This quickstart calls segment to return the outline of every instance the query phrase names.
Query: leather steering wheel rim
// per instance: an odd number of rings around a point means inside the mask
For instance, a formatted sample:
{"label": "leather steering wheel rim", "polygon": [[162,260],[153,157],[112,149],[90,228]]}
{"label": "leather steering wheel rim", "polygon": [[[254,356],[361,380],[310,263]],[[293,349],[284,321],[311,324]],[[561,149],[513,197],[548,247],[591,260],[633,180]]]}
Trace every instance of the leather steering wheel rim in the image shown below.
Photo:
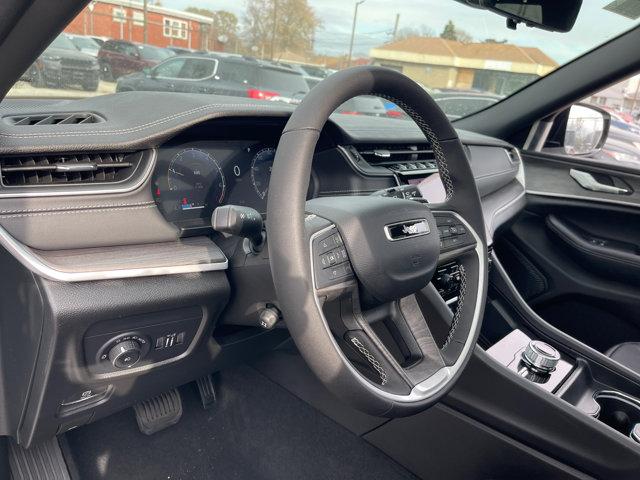
{"label": "leather steering wheel rim", "polygon": [[[468,362],[479,334],[487,287],[487,247],[482,209],[476,185],[465,151],[448,119],[425,90],[403,74],[383,67],[364,66],[348,69],[334,74],[312,89],[293,113],[284,130],[277,149],[268,194],[267,233],[271,270],[280,306],[291,335],[300,352],[316,376],[333,392],[354,407],[373,415],[392,417],[410,415],[433,405],[452,387]],[[364,322],[356,307],[354,315],[368,343],[363,344],[364,338],[337,334],[323,311],[323,302],[332,296],[331,289],[322,292],[317,287],[317,275],[314,271],[314,237],[332,227],[343,235],[349,256],[356,260],[361,255],[345,221],[341,223],[350,208],[342,199],[306,201],[314,151],[321,132],[330,115],[339,105],[358,95],[375,95],[394,101],[414,120],[432,146],[446,194],[446,203],[419,207],[425,210],[420,216],[432,233],[423,238],[432,243],[437,230],[431,213],[445,215],[464,226],[474,242],[473,247],[460,252],[465,297],[453,317],[445,344],[434,353],[432,338],[422,337],[421,314],[408,292],[401,289],[423,281],[425,290],[436,306],[428,311],[436,317],[441,310],[434,287],[428,285],[437,261],[454,258],[453,253],[440,254],[424,278],[416,274],[410,284],[399,282],[398,298],[393,300],[403,319],[409,326],[409,338],[418,339],[418,350],[437,363],[425,379],[423,369],[400,366],[384,349]],[[384,379],[376,384],[358,368],[345,352],[343,341],[350,338],[378,372],[393,373],[397,384],[408,383],[397,392]],[[372,197],[358,197],[351,200],[353,208],[380,208],[379,212],[396,209],[400,212],[416,212],[412,200],[365,200]],[[368,265],[362,262],[353,265],[357,278]],[[373,221],[371,216],[355,223],[357,229]],[[378,288],[378,297],[385,297],[388,289]],[[411,242],[421,248],[420,240],[411,238]],[[422,255],[414,255],[420,264]],[[372,235],[378,236],[377,227]]]}

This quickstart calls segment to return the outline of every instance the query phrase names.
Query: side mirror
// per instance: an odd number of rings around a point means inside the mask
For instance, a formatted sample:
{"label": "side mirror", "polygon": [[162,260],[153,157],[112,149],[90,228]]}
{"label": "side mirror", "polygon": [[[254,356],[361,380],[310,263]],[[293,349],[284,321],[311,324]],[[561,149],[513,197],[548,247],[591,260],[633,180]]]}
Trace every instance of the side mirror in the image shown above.
{"label": "side mirror", "polygon": [[563,145],[566,154],[571,155],[589,155],[598,152],[604,144],[608,136],[611,119],[610,114],[604,110],[591,105],[581,104],[574,104],[569,110],[566,121],[566,126]]}
{"label": "side mirror", "polygon": [[142,73],[147,77],[154,77],[153,71],[148,67],[144,67],[142,70]]}

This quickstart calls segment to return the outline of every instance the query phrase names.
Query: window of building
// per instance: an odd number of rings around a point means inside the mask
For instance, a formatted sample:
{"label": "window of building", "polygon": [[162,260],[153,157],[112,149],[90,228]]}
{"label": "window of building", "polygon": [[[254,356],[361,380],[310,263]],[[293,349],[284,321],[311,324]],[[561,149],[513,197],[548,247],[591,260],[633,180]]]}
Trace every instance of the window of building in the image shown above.
{"label": "window of building", "polygon": [[133,11],[132,17],[133,23],[133,25],[140,26],[144,26],[144,16],[143,12],[137,11]]}
{"label": "window of building", "polygon": [[114,7],[112,11],[112,17],[114,22],[121,23],[125,23],[126,21],[126,12],[123,8],[119,7]]}
{"label": "window of building", "polygon": [[170,18],[163,18],[163,33],[165,37],[175,38],[180,39],[187,39],[188,35],[188,26],[187,22]]}

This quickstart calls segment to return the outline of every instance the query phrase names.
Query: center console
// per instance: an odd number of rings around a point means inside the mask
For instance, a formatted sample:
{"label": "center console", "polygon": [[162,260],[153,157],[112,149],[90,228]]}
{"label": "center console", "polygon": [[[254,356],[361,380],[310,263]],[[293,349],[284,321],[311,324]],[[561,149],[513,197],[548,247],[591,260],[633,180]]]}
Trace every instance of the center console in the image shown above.
{"label": "center console", "polygon": [[489,302],[487,308],[483,330],[486,354],[499,364],[521,377],[536,388],[565,402],[582,414],[597,421],[596,425],[608,432],[616,432],[623,435],[633,448],[640,449],[640,384],[625,374],[615,362],[549,326],[529,308],[510,282],[498,260],[494,258]]}

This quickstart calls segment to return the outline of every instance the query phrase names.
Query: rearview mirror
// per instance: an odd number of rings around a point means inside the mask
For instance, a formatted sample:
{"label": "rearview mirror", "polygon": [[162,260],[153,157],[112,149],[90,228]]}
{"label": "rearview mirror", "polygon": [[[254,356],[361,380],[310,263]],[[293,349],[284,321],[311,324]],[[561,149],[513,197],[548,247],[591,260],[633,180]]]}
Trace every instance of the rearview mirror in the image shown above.
{"label": "rearview mirror", "polygon": [[590,105],[580,104],[575,104],[570,109],[568,114],[564,140],[564,145],[565,153],[569,155],[586,155],[594,153],[601,149],[607,139],[610,123],[610,115],[605,111]]}
{"label": "rearview mirror", "polygon": [[486,9],[498,14],[507,18],[507,28],[515,29],[520,22],[529,26],[557,32],[567,32],[572,29],[582,5],[582,0],[457,0],[474,7]]}

